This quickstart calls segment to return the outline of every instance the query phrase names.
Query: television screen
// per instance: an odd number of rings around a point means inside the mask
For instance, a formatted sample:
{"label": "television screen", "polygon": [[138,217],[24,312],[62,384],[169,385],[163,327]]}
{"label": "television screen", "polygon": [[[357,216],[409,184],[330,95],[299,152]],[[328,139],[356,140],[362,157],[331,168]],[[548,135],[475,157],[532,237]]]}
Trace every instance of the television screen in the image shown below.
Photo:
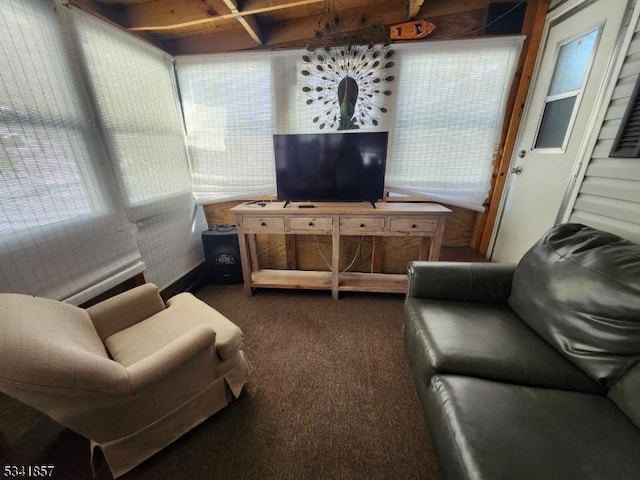
{"label": "television screen", "polygon": [[279,200],[294,201],[364,201],[375,202],[383,198],[388,132],[358,132],[352,133],[338,132],[340,133],[274,135],[277,192]]}

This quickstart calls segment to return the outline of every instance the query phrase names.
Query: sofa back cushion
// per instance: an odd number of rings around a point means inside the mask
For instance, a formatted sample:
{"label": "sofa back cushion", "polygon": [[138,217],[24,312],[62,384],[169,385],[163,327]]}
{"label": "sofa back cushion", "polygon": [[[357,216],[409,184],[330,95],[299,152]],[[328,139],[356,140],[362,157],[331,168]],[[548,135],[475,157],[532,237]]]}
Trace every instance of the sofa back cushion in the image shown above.
{"label": "sofa back cushion", "polygon": [[615,235],[578,224],[564,224],[551,229],[525,254],[515,270],[509,305],[525,322],[561,353],[608,389],[640,354],[640,246]]}

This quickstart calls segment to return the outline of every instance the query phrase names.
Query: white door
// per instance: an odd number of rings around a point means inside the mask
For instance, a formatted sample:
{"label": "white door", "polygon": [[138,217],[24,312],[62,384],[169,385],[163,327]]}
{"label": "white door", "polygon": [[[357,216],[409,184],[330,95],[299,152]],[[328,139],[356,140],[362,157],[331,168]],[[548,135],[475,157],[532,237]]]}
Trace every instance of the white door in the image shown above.
{"label": "white door", "polygon": [[511,172],[491,255],[492,261],[515,262],[555,223],[559,215],[577,165],[584,151],[598,106],[595,102],[599,97],[622,26],[628,0],[573,0],[550,13],[546,21],[544,38],[533,79],[511,164]]}

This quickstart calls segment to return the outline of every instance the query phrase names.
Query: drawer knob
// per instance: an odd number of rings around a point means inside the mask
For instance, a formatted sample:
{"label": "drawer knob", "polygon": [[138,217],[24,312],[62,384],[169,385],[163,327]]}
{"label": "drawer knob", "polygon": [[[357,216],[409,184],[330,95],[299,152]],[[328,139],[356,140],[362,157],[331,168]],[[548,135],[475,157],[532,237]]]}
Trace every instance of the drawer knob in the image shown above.
{"label": "drawer knob", "polygon": [[267,225],[266,222],[263,221],[259,224],[264,227],[265,226]]}
{"label": "drawer knob", "polygon": [[411,227],[412,228],[414,229],[418,227],[417,226],[416,224],[412,224]]}
{"label": "drawer knob", "polygon": [[314,226],[314,222],[310,222],[309,221],[308,226]]}
{"label": "drawer knob", "polygon": [[365,226],[364,222],[363,224],[362,222],[360,225],[360,228],[364,228]]}

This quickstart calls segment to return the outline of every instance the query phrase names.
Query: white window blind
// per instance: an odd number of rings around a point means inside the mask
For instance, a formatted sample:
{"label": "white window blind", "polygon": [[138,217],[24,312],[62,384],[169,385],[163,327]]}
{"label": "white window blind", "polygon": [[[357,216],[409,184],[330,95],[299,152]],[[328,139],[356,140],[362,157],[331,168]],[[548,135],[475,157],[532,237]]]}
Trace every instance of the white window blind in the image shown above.
{"label": "white window blind", "polygon": [[273,154],[273,140],[274,104],[270,53],[255,53],[231,54],[176,58],[176,63],[190,155],[194,196],[200,204],[225,199],[241,198],[251,195],[275,192],[275,170]]}
{"label": "white window blind", "polygon": [[492,164],[500,139],[506,104],[517,65],[522,42],[522,38],[505,38],[406,45],[398,45],[399,72],[397,78],[395,120],[388,153],[386,184],[389,189],[404,193],[422,195],[434,200],[482,211],[490,186]]}
{"label": "white window blind", "polygon": [[143,268],[132,227],[118,203],[112,201],[117,190],[112,170],[108,166],[96,127],[92,121],[68,56],[60,22],[46,1],[0,0],[0,185],[0,291],[25,293],[63,300],[79,304],[140,272]]}
{"label": "white window blind", "polygon": [[207,228],[203,210],[195,207],[191,189],[191,183],[184,131],[175,82],[171,57],[159,50],[103,22],[74,9],[71,19],[98,114],[98,118],[110,156],[116,164],[130,220],[136,224],[139,247],[147,267],[145,277],[163,289],[202,262],[203,256],[200,233]]}
{"label": "white window blind", "polygon": [[[390,76],[393,80],[377,83],[365,93],[376,97],[371,102],[378,121],[364,123],[359,130],[388,130],[390,142],[387,159],[386,186],[390,191],[422,196],[430,199],[481,211],[490,186],[492,164],[500,139],[506,105],[518,60],[523,38],[506,38],[393,45],[392,67],[375,75],[383,79]],[[323,129],[313,119],[319,115],[323,118],[336,88],[339,68],[344,62],[337,61],[328,75],[325,68],[331,59],[323,53],[323,59],[312,56],[312,63],[303,60],[304,50],[246,53],[177,58],[177,66],[191,156],[194,190],[199,201],[204,202],[275,192],[272,133],[319,133],[331,131],[327,123]],[[303,68],[319,74],[303,76]],[[313,87],[311,94],[303,91],[304,85]],[[328,87],[323,89],[323,94],[315,94],[316,87]],[[391,95],[382,95],[377,90],[391,91]],[[320,101],[312,100],[321,95],[327,96]]]}

